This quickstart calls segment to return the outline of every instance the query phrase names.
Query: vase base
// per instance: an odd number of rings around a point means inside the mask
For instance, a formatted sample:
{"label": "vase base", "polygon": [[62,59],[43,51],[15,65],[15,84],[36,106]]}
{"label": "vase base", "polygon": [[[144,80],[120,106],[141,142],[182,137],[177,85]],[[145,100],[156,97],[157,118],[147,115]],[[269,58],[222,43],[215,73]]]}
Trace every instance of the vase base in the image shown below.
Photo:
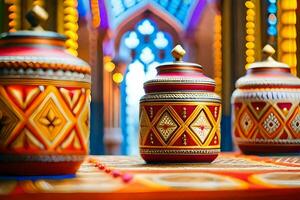
{"label": "vase base", "polygon": [[141,157],[148,163],[210,163],[214,161],[217,158],[218,154],[206,155],[173,155],[149,154],[141,154]]}
{"label": "vase base", "polygon": [[250,145],[245,144],[241,145],[242,144],[238,145],[241,151],[245,154],[252,154],[261,155],[266,154],[264,155],[277,154],[293,154],[300,153],[300,145],[275,145],[261,144],[257,145],[249,144]]}
{"label": "vase base", "polygon": [[1,162],[0,165],[0,175],[11,176],[37,176],[56,175],[60,175],[75,174],[79,167],[82,162],[78,161],[74,162],[52,162],[54,163],[48,162]]}

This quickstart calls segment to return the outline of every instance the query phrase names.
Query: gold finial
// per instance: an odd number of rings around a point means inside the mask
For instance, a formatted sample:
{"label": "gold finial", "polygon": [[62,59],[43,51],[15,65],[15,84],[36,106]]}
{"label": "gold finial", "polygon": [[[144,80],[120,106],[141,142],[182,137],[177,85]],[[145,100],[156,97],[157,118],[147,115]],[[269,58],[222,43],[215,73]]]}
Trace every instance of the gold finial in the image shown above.
{"label": "gold finial", "polygon": [[272,58],[272,56],[276,51],[275,50],[271,45],[267,44],[266,44],[262,50],[262,51],[265,55],[267,59],[270,58]]}
{"label": "gold finial", "polygon": [[40,23],[43,21],[46,21],[48,18],[48,14],[45,9],[40,6],[36,5],[26,14],[26,19],[27,19],[31,26],[31,29],[34,30],[38,31],[42,31],[45,30],[41,27]]}
{"label": "gold finial", "polygon": [[177,45],[173,48],[172,53],[172,54],[176,61],[181,61],[183,57],[186,53],[186,52],[181,45]]}

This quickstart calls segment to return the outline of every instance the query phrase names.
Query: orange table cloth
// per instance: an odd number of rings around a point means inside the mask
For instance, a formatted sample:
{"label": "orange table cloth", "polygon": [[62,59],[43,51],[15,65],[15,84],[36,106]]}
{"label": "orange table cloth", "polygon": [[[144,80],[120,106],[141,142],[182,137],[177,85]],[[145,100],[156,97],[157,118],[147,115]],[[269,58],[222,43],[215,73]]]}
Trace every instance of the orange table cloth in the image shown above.
{"label": "orange table cloth", "polygon": [[269,157],[251,156],[229,153],[222,153],[212,164],[146,164],[140,157],[118,156],[90,156],[82,165],[75,178],[59,180],[41,179],[43,180],[24,180],[20,181],[10,180],[0,180],[0,199],[18,199],[22,200],[29,199],[49,199],[53,200],[66,199],[100,199],[185,199],[248,199],[263,200],[272,198],[272,200],[281,199],[300,199],[300,156],[279,156]]}

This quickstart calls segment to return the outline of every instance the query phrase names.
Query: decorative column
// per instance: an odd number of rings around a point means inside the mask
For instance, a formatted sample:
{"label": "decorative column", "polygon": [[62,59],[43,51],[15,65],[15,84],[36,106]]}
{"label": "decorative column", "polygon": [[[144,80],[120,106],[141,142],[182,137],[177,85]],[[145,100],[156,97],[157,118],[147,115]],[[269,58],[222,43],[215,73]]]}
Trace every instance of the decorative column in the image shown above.
{"label": "decorative column", "polygon": [[215,92],[220,96],[222,96],[222,17],[220,12],[218,10],[214,18],[214,61],[214,79],[216,83],[216,87]]}
{"label": "decorative column", "polygon": [[296,53],[297,49],[296,36],[297,38],[296,23],[297,19],[296,14],[297,4],[297,0],[279,0],[278,3],[279,13],[278,11],[279,20],[278,27],[279,31],[278,40],[279,48],[278,57],[280,61],[285,63],[289,65],[291,69],[291,73],[294,75],[298,74],[296,68],[297,64],[297,57]]}
{"label": "decorative column", "polygon": [[98,0],[91,0],[91,6],[92,20],[92,24],[94,28],[98,28],[100,24],[101,19],[100,17],[100,13],[99,4]]}
{"label": "decorative column", "polygon": [[120,85],[123,80],[123,74],[125,70],[126,66],[126,62],[122,60],[117,58],[113,60],[110,56],[104,56],[104,80],[106,85],[104,88],[104,121],[105,125],[104,134],[104,141],[106,154],[111,154],[113,155],[120,154],[120,149],[123,138],[122,135],[122,131],[120,125],[121,106],[120,103]]}
{"label": "decorative column", "polygon": [[78,13],[77,8],[78,4],[77,0],[64,0],[63,5],[64,3],[64,34],[67,36],[66,45],[68,51],[75,56],[79,55],[78,54],[77,50],[78,46],[78,41],[77,43],[78,37],[77,33],[78,27]]}
{"label": "decorative column", "polygon": [[260,60],[260,55],[261,57],[260,51],[261,47],[260,40],[261,42],[260,36],[261,32],[260,31],[260,11],[259,13],[260,7],[260,2],[257,0],[248,0],[245,2],[246,10],[246,35],[245,40],[246,38],[246,45],[245,43],[246,49],[246,69],[248,68],[249,64],[253,63],[256,60]]}
{"label": "decorative column", "polygon": [[8,15],[9,21],[9,25],[8,23],[9,28],[9,32],[14,32],[18,29],[19,29],[21,25],[20,22],[20,10],[21,12],[20,4],[20,0],[6,0],[5,3],[9,4],[8,10],[9,12],[9,17]]}

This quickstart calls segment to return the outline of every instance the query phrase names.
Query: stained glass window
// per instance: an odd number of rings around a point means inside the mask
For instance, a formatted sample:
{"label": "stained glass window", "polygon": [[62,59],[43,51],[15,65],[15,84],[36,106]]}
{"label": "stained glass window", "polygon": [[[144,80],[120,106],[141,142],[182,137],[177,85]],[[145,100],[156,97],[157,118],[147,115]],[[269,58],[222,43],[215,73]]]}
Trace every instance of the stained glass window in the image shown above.
{"label": "stained glass window", "polygon": [[122,118],[121,125],[124,138],[123,149],[122,147],[123,153],[130,154],[138,154],[138,138],[139,100],[144,94],[143,83],[156,75],[156,66],[162,62],[171,61],[172,59],[170,52],[173,46],[173,41],[171,36],[169,33],[159,30],[155,22],[150,19],[143,19],[137,24],[133,30],[126,32],[122,38],[120,48],[120,54],[127,55],[131,55],[131,62],[127,67],[125,75],[125,80],[121,85],[121,105],[122,109],[121,112]]}
{"label": "stained glass window", "polygon": [[190,14],[193,13],[193,9],[195,8],[199,1],[200,0],[106,0],[106,3],[111,22],[112,28],[116,27],[118,24],[137,10],[144,6],[151,4],[156,8],[164,12],[169,14],[172,18],[180,24],[180,26],[186,27],[190,19]]}

